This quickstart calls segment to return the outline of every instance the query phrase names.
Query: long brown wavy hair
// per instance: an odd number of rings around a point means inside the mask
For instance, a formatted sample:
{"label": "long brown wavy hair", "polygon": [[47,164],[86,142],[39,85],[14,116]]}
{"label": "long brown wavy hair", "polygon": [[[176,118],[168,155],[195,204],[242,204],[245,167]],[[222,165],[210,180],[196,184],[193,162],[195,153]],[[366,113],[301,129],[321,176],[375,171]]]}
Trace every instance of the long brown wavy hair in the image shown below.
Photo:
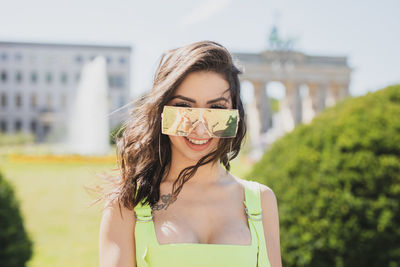
{"label": "long brown wavy hair", "polygon": [[233,107],[239,111],[239,123],[236,138],[219,138],[218,148],[201,158],[195,165],[187,167],[181,170],[173,185],[171,199],[175,199],[181,190],[185,182],[192,177],[200,166],[219,160],[224,166],[226,170],[230,170],[230,161],[237,156],[246,133],[245,114],[240,95],[240,84],[238,76],[241,72],[234,64],[231,56],[227,49],[215,42],[209,41],[201,41],[175,49],[169,51],[163,54],[155,74],[152,89],[149,93],[141,97],[136,101],[128,119],[124,124],[116,138],[118,163],[120,171],[120,176],[114,183],[112,190],[107,195],[130,210],[140,203],[148,203],[152,206],[160,200],[160,185],[163,178],[169,171],[171,160],[171,144],[168,136],[161,134],[161,115],[163,106],[167,104],[177,88],[189,73],[199,71],[211,71],[222,75],[230,85],[230,91]]}

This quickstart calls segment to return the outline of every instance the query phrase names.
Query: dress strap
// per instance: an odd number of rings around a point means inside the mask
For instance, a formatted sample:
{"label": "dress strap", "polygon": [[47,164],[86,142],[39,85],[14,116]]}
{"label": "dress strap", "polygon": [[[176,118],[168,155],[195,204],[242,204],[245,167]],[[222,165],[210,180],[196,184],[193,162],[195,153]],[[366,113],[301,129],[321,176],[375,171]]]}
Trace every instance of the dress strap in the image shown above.
{"label": "dress strap", "polygon": [[152,219],[152,212],[151,208],[148,203],[144,205],[141,203],[139,203],[134,209],[137,221],[145,222],[153,220]]}
{"label": "dress strap", "polygon": [[140,203],[133,209],[136,217],[135,231],[135,242],[136,258],[136,262],[138,267],[147,267],[148,265],[145,259],[147,254],[151,236],[152,236],[152,231],[153,223],[152,219],[153,217],[151,208],[149,204],[144,204]]}
{"label": "dress strap", "polygon": [[249,219],[253,220],[258,221],[262,219],[262,213],[261,202],[259,184],[255,182],[251,181],[246,181],[245,192],[245,201],[244,201],[246,213],[249,218]]}
{"label": "dress strap", "polygon": [[247,214],[249,223],[254,227],[256,233],[258,246],[258,253],[257,257],[258,267],[270,267],[270,264],[267,252],[266,244],[263,226],[262,221],[262,212],[260,190],[260,184],[254,181],[245,181],[245,200],[244,202],[246,214]]}

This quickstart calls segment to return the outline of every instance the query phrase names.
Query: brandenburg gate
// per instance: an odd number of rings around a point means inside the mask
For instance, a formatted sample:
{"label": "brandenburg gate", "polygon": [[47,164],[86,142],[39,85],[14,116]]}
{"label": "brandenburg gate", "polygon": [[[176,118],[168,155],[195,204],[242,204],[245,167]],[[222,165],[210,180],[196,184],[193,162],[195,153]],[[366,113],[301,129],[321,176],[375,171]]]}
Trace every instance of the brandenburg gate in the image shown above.
{"label": "brandenburg gate", "polygon": [[[313,117],[327,107],[335,105],[338,101],[349,95],[349,88],[351,69],[348,65],[346,57],[320,56],[308,55],[300,52],[288,50],[267,50],[260,53],[234,53],[234,57],[237,59],[244,70],[241,76],[241,81],[248,81],[253,85],[254,91],[254,99],[259,121],[259,134],[266,133],[272,126],[272,116],[270,103],[266,88],[269,82],[280,82],[285,88],[285,95],[280,104],[280,111],[286,111],[284,118],[287,126],[285,132],[289,131],[295,127],[298,123],[307,123],[311,121]],[[306,94],[300,90],[306,88]]]}

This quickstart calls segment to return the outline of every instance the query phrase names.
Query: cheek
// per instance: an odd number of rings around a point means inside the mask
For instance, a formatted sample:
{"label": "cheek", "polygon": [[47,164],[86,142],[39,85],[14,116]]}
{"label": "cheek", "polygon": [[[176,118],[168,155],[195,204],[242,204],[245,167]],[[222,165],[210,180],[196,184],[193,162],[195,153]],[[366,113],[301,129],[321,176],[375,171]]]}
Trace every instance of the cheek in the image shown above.
{"label": "cheek", "polygon": [[170,140],[172,146],[176,146],[178,145],[180,140],[178,140],[182,137],[176,136],[168,136]]}
{"label": "cheek", "polygon": [[211,141],[211,143],[209,147],[207,148],[207,152],[204,154],[210,153],[219,149],[220,145],[220,138],[213,138]]}
{"label": "cheek", "polygon": [[215,150],[219,147],[219,143],[220,139],[218,138],[214,138],[210,141],[212,142],[210,146],[210,151],[214,151]]}

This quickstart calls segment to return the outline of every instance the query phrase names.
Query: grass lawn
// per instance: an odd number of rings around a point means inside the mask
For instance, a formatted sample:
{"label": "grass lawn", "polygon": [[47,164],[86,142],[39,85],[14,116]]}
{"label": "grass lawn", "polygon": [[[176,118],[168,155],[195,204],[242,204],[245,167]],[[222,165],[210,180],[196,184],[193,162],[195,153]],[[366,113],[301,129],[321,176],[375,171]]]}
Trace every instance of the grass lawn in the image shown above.
{"label": "grass lawn", "polygon": [[[39,267],[54,266],[61,267],[98,266],[98,234],[102,205],[88,206],[93,199],[85,192],[84,185],[93,185],[97,180],[95,173],[110,170],[116,166],[112,164],[88,163],[81,162],[73,163],[24,163],[10,162],[4,155],[0,162],[0,169],[3,173],[5,178],[13,184],[20,203],[27,230],[34,242],[34,254],[27,267]],[[232,163],[231,173],[242,178],[250,170],[251,164],[236,158]]]}
{"label": "grass lawn", "polygon": [[112,168],[112,165],[80,164],[50,164],[2,163],[0,167],[5,177],[14,185],[17,196],[20,201],[26,227],[34,242],[34,254],[28,265],[30,267],[61,266],[98,266],[97,255],[98,233],[101,211],[101,205],[89,207],[91,199],[82,186],[91,184],[96,179],[94,172]]}

